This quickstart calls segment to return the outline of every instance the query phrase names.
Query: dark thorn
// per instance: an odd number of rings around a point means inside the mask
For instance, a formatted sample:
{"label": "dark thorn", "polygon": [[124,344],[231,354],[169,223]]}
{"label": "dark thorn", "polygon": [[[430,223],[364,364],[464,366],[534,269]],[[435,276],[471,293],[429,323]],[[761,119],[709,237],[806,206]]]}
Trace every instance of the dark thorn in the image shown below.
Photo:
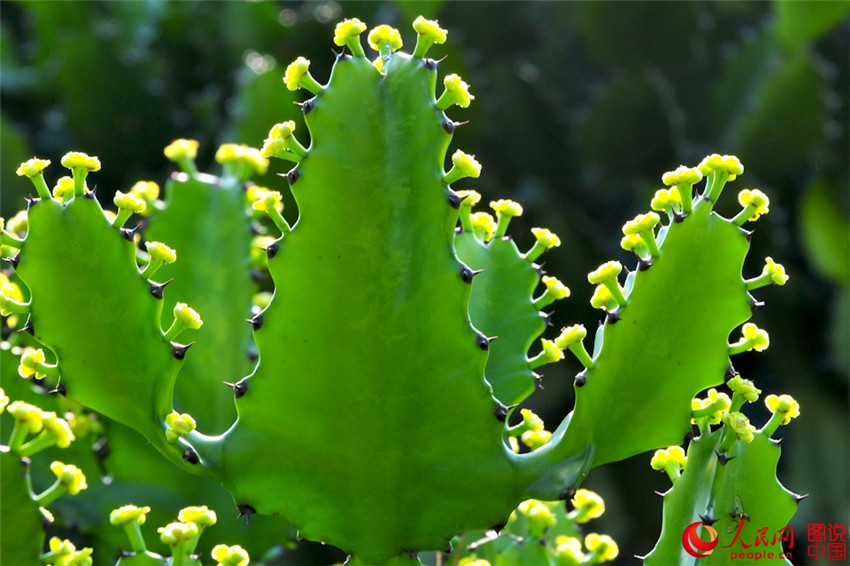
{"label": "dark thorn", "polygon": [[778,447],[779,446],[781,445],[783,438],[770,438],[771,443]]}
{"label": "dark thorn", "polygon": [[543,390],[544,388],[542,384],[542,380],[543,376],[542,375],[535,372],[532,372],[535,387],[539,389]]}
{"label": "dark thorn", "polygon": [[26,197],[27,211],[28,211],[36,204],[41,200],[40,198]]}
{"label": "dark thorn", "polygon": [[304,102],[300,105],[302,111],[305,116],[314,109],[315,105],[315,97],[314,97]]}
{"label": "dark thorn", "polygon": [[276,241],[275,243],[270,244],[266,249],[266,251],[268,259],[272,259],[277,253],[279,250],[279,246]]}
{"label": "dark thorn", "polygon": [[131,229],[123,227],[119,229],[121,234],[124,239],[130,242],[134,242],[135,235],[141,224],[137,224],[134,228]]}
{"label": "dark thorn", "polygon": [[93,452],[98,459],[102,461],[106,459],[110,455],[111,451],[106,437],[101,435],[97,440],[92,446]]}
{"label": "dark thorn", "polygon": [[466,266],[463,266],[460,271],[460,276],[463,281],[468,284],[472,283],[475,276],[481,273],[484,270],[472,270]]}
{"label": "dark thorn", "polygon": [[296,167],[287,172],[285,176],[290,186],[294,185],[296,181],[300,178],[301,174],[300,170]]}
{"label": "dark thorn", "polygon": [[729,461],[733,460],[736,457],[730,457],[724,452],[715,452],[718,458],[718,462],[722,465],[726,465]]}
{"label": "dark thorn", "polygon": [[683,222],[686,217],[683,213],[676,211],[678,212],[674,212],[673,218],[673,222],[675,223],[679,223]]}
{"label": "dark thorn", "polygon": [[545,323],[547,327],[552,327],[553,325],[553,321],[552,323],[551,318],[554,313],[550,312],[546,313],[541,311],[539,314],[540,314],[541,318],[543,318]]}
{"label": "dark thorn", "polygon": [[574,383],[575,387],[582,387],[586,384],[587,378],[585,371],[582,371],[576,375],[574,379]]}
{"label": "dark thorn", "polygon": [[195,343],[193,342],[185,345],[172,342],[172,354],[176,359],[180,360],[184,360],[187,350]]}
{"label": "dark thorn", "polygon": [[252,506],[244,504],[237,505],[238,511],[237,520],[244,516],[246,517],[246,524],[249,524],[252,515],[256,514],[256,510]]}
{"label": "dark thorn", "polygon": [[257,313],[254,317],[250,319],[246,319],[252,326],[253,330],[256,331],[260,329],[263,323],[263,318],[262,313]]}
{"label": "dark thorn", "polygon": [[250,271],[250,276],[251,280],[255,283],[262,283],[269,280],[269,276],[267,272],[260,270],[252,268]]}
{"label": "dark thorn", "polygon": [[97,186],[96,186],[90,190],[86,191],[84,191],[84,198],[90,199],[91,200],[95,200],[96,198],[95,194],[97,189]]}
{"label": "dark thorn", "polygon": [[444,61],[448,58],[448,55],[444,55],[443,57],[437,60],[434,60],[434,64],[437,65],[441,64]]}
{"label": "dark thorn", "polygon": [[795,503],[799,504],[801,501],[809,497],[808,493],[804,494],[793,494],[792,497],[794,499]]}
{"label": "dark thorn", "polygon": [[683,440],[683,444],[690,443],[692,439],[693,441],[694,435],[693,430],[689,430],[685,435]]}
{"label": "dark thorn", "polygon": [[614,324],[620,320],[619,310],[614,311],[609,311],[606,315],[605,324]]}
{"label": "dark thorn", "polygon": [[451,120],[447,118],[442,121],[442,127],[446,133],[450,135],[454,134],[458,124]]}
{"label": "dark thorn", "polygon": [[641,258],[638,262],[637,269],[639,271],[647,271],[652,265],[652,261],[650,260],[645,259]]}
{"label": "dark thorn", "polygon": [[753,232],[754,231],[742,229],[744,236],[748,242],[750,242],[752,238]]}
{"label": "dark thorn", "polygon": [[443,551],[443,552],[447,554],[451,554],[453,551],[453,547],[450,541],[447,546]]}
{"label": "dark thorn", "polygon": [[497,400],[494,410],[494,414],[497,420],[501,422],[505,422],[508,413],[508,409],[505,405],[498,401]]}
{"label": "dark thorn", "polygon": [[709,526],[713,525],[714,523],[718,521],[718,519],[713,517],[710,513],[705,513],[707,514],[699,515],[699,516],[702,521],[703,524]]}
{"label": "dark thorn", "polygon": [[573,498],[576,494],[576,490],[573,486],[568,486],[561,491],[558,496],[558,500],[567,501]]}
{"label": "dark thorn", "polygon": [[476,342],[479,348],[485,351],[489,350],[490,342],[496,337],[490,338],[487,337],[482,334],[478,334],[476,337]]}
{"label": "dark thorn", "polygon": [[244,396],[247,391],[248,387],[248,382],[244,379],[243,379],[235,383],[223,382],[226,385],[233,388],[234,392],[234,397],[237,398]]}
{"label": "dark thorn", "polygon": [[756,300],[756,299],[751,297],[750,303],[750,307],[752,312],[755,312],[755,310],[763,306],[764,306],[765,303],[761,301]]}
{"label": "dark thorn", "polygon": [[5,261],[14,268],[17,269],[18,265],[20,261],[20,254],[18,254],[13,257],[9,258],[10,257],[2,258]]}
{"label": "dark thorn", "polygon": [[453,191],[450,191],[447,200],[451,207],[455,209],[459,209],[464,199],[463,197]]}
{"label": "dark thorn", "polygon": [[666,494],[662,492],[655,490],[654,489],[654,493],[659,496],[663,498]]}
{"label": "dark thorn", "polygon": [[18,332],[26,332],[34,336],[34,329],[32,321],[29,317],[23,327],[18,330]]}
{"label": "dark thorn", "polygon": [[332,49],[335,58],[335,62],[339,62],[347,60],[352,58],[350,54],[349,55],[343,45],[343,49],[338,53]]}
{"label": "dark thorn", "polygon": [[726,369],[724,377],[727,381],[732,378],[740,374],[739,373],[736,369],[735,369],[733,365],[730,364],[728,368]]}
{"label": "dark thorn", "polygon": [[438,62],[430,58],[426,58],[424,61],[424,67],[430,71],[435,71],[437,70]]}
{"label": "dark thorn", "polygon": [[54,394],[58,394],[64,397],[67,396],[67,390],[63,383],[58,383],[56,387],[52,390],[47,393]]}
{"label": "dark thorn", "polygon": [[252,363],[256,363],[259,359],[259,354],[255,346],[250,346],[246,352],[247,359]]}
{"label": "dark thorn", "polygon": [[150,286],[150,291],[153,296],[157,299],[163,299],[163,292],[166,286],[170,284],[174,279],[174,277],[162,283],[159,283],[149,280]]}
{"label": "dark thorn", "polygon": [[200,462],[198,454],[191,448],[186,448],[183,452],[182,457],[184,461],[190,464],[194,465]]}

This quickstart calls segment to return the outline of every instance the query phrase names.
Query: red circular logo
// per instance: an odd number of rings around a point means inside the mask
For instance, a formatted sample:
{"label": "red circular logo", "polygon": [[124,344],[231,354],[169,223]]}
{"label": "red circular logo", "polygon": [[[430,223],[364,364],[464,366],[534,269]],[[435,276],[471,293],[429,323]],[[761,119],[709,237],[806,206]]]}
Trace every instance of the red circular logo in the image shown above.
{"label": "red circular logo", "polygon": [[[718,535],[716,529],[699,521],[686,526],[682,536],[682,544],[685,551],[690,555],[694,557],[701,558],[709,556],[718,544]],[[703,540],[698,533],[698,528],[701,526],[709,535],[709,541]]]}

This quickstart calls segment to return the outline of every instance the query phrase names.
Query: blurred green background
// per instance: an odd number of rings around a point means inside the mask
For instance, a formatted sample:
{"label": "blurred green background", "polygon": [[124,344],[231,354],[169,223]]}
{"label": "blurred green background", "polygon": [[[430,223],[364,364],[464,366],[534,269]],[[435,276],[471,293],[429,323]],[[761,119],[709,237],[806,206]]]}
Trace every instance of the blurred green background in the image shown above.
{"label": "blurred green background", "polygon": [[[57,162],[67,150],[80,150],[100,157],[104,169],[91,177],[103,198],[144,178],[164,182],[171,168],[161,151],[175,137],[191,137],[202,142],[198,162],[203,170],[220,142],[238,142],[259,146],[272,124],[300,116],[281,80],[285,66],[299,54],[312,60],[311,72],[322,82],[330,71],[333,26],[346,16],[398,26],[412,49],[411,20],[421,13],[449,29],[449,43],[432,49],[431,56],[447,55],[441,73],[457,72],[469,82],[475,99],[470,109],[448,111],[455,120],[470,120],[456,135],[452,146],[474,154],[485,165],[481,178],[468,184],[489,199],[512,198],[524,203],[526,213],[511,225],[521,247],[532,245],[528,227],[545,225],[560,235],[564,245],[546,255],[546,269],[572,287],[572,298],[558,305],[554,326],[599,320],[588,302],[592,291],[585,274],[607,259],[629,259],[618,246],[622,222],[646,210],[663,172],[715,152],[737,154],[747,169],[720,202],[719,212],[730,215],[739,210],[732,191],[757,186],[771,197],[770,214],[758,220],[745,275],[757,275],[767,255],[784,264],[791,278],[788,286],[755,292],[767,305],[753,319],[772,334],[767,354],[737,356],[735,367],[767,393],[791,393],[801,402],[802,416],[778,434],[786,436],[778,476],[790,490],[809,494],[793,522],[798,536],[794,563],[804,563],[807,523],[850,523],[850,178],[848,93],[850,89],[850,2],[25,2],[3,1],[0,16],[0,213],[12,217],[32,188],[13,171],[33,154]],[[652,492],[669,487],[667,478],[649,468],[649,454],[597,470],[585,485],[605,496],[609,511],[594,527],[619,541],[622,563],[651,549],[660,531],[661,499]],[[571,359],[545,369],[545,394],[534,395],[531,404],[552,426],[571,408],[572,377],[579,365]],[[274,163],[264,183],[285,190],[286,183],[274,176],[289,166]],[[766,420],[766,410],[751,406],[749,416],[758,425]],[[284,556],[289,564],[308,560],[309,550]],[[339,558],[325,553],[317,561]]]}

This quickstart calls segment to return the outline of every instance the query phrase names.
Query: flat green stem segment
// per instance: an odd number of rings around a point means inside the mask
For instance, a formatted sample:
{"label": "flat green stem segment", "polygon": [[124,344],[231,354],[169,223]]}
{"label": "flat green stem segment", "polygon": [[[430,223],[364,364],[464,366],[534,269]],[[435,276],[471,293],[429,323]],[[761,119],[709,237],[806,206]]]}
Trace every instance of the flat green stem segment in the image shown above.
{"label": "flat green stem segment", "polygon": [[97,201],[78,197],[66,206],[52,200],[37,201],[29,209],[29,233],[22,249],[18,274],[30,289],[32,300],[31,320],[36,339],[54,350],[68,397],[142,433],[155,446],[177,463],[182,464],[182,447],[165,443],[161,421],[171,410],[172,387],[181,363],[171,353],[171,344],[164,340],[160,327],[161,302],[154,298],[136,270],[134,245],[124,239],[109,224]]}
{"label": "flat green stem segment", "polygon": [[200,330],[186,330],[179,338],[180,342],[195,342],[187,355],[174,391],[174,410],[190,413],[197,421],[198,429],[210,433],[224,432],[236,418],[232,389],[222,385],[222,381],[235,382],[252,369],[245,353],[251,344],[251,327],[246,321],[251,315],[251,301],[254,290],[250,277],[250,224],[245,212],[244,191],[233,177],[223,179],[201,174],[190,177],[178,173],[167,183],[167,207],[155,216],[145,231],[146,241],[161,241],[177,251],[177,261],[161,268],[156,275],[157,282],[171,280],[163,297],[163,329],[171,324],[176,301],[185,302],[200,314],[204,322]]}
{"label": "flat green stem segment", "polygon": [[541,278],[530,262],[523,258],[512,239],[497,238],[485,244],[469,232],[462,232],[454,238],[458,257],[473,270],[482,272],[474,277],[469,307],[469,313],[473,326],[486,336],[496,338],[491,344],[485,374],[494,394],[504,405],[509,406],[521,403],[535,390],[535,377],[528,364],[527,355],[533,341],[541,335],[546,325],[540,313],[534,305],[533,294]]}
{"label": "flat green stem segment", "polygon": [[443,549],[455,533],[504,521],[519,499],[503,437],[504,425],[494,415],[495,402],[483,375],[487,354],[479,348],[466,311],[471,286],[463,282],[452,245],[457,213],[447,202],[448,191],[442,180],[449,136],[441,126],[443,117],[433,104],[435,73],[420,60],[396,52],[386,64],[384,76],[362,57],[337,61],[328,85],[305,118],[313,142],[292,190],[299,207],[299,222],[280,241],[279,253],[269,262],[276,294],[255,337],[262,362],[248,381],[248,393],[236,400],[239,422],[226,436],[225,467],[229,472],[225,483],[238,504],[249,504],[261,513],[280,513],[299,527],[301,536],[337,545],[368,563],[381,563],[412,549]]}
{"label": "flat green stem segment", "polygon": [[[694,565],[734,564],[732,553],[765,552],[778,557],[782,551],[782,531],[795,513],[797,506],[793,494],[783,487],[776,477],[776,468],[781,449],[764,435],[756,434],[752,443],[737,442],[726,464],[721,464],[717,454],[723,429],[702,436],[691,442],[688,452],[688,460],[684,471],[664,497],[663,523],[660,537],[655,547],[646,558],[647,566],[665,566],[669,564]],[[683,531],[690,525],[702,521],[702,516],[717,519],[711,526],[717,531],[717,545],[709,557],[697,558],[687,553],[682,544]],[[776,559],[763,562],[790,564],[786,559]],[[744,553],[744,559],[738,558],[739,562],[751,562]],[[700,533],[705,541],[710,537],[705,533]]]}
{"label": "flat green stem segment", "polygon": [[533,453],[531,461],[556,462],[578,452],[589,443],[593,448],[593,467],[621,459],[649,450],[681,443],[689,428],[691,399],[703,389],[720,384],[729,365],[728,335],[751,315],[749,298],[740,272],[749,244],[740,229],[712,212],[708,201],[701,201],[684,221],[665,228],[660,256],[649,269],[635,273],[626,307],[619,309],[620,320],[613,324],[605,324],[597,334],[593,369],[586,371],[586,384],[576,390],[576,407],[564,434],[553,448]]}

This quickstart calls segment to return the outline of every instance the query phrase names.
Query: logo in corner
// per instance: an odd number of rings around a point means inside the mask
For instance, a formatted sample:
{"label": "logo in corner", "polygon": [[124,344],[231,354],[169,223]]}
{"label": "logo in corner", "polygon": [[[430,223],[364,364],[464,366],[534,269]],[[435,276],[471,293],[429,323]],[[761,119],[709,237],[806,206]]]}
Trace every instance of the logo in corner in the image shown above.
{"label": "logo in corner", "polygon": [[[687,526],[684,531],[682,537],[682,544],[685,551],[690,555],[697,558],[703,558],[710,555],[718,544],[718,536],[717,532],[713,527],[703,524],[700,520]],[[701,527],[708,532],[709,540],[703,540],[698,533],[698,528]]]}

